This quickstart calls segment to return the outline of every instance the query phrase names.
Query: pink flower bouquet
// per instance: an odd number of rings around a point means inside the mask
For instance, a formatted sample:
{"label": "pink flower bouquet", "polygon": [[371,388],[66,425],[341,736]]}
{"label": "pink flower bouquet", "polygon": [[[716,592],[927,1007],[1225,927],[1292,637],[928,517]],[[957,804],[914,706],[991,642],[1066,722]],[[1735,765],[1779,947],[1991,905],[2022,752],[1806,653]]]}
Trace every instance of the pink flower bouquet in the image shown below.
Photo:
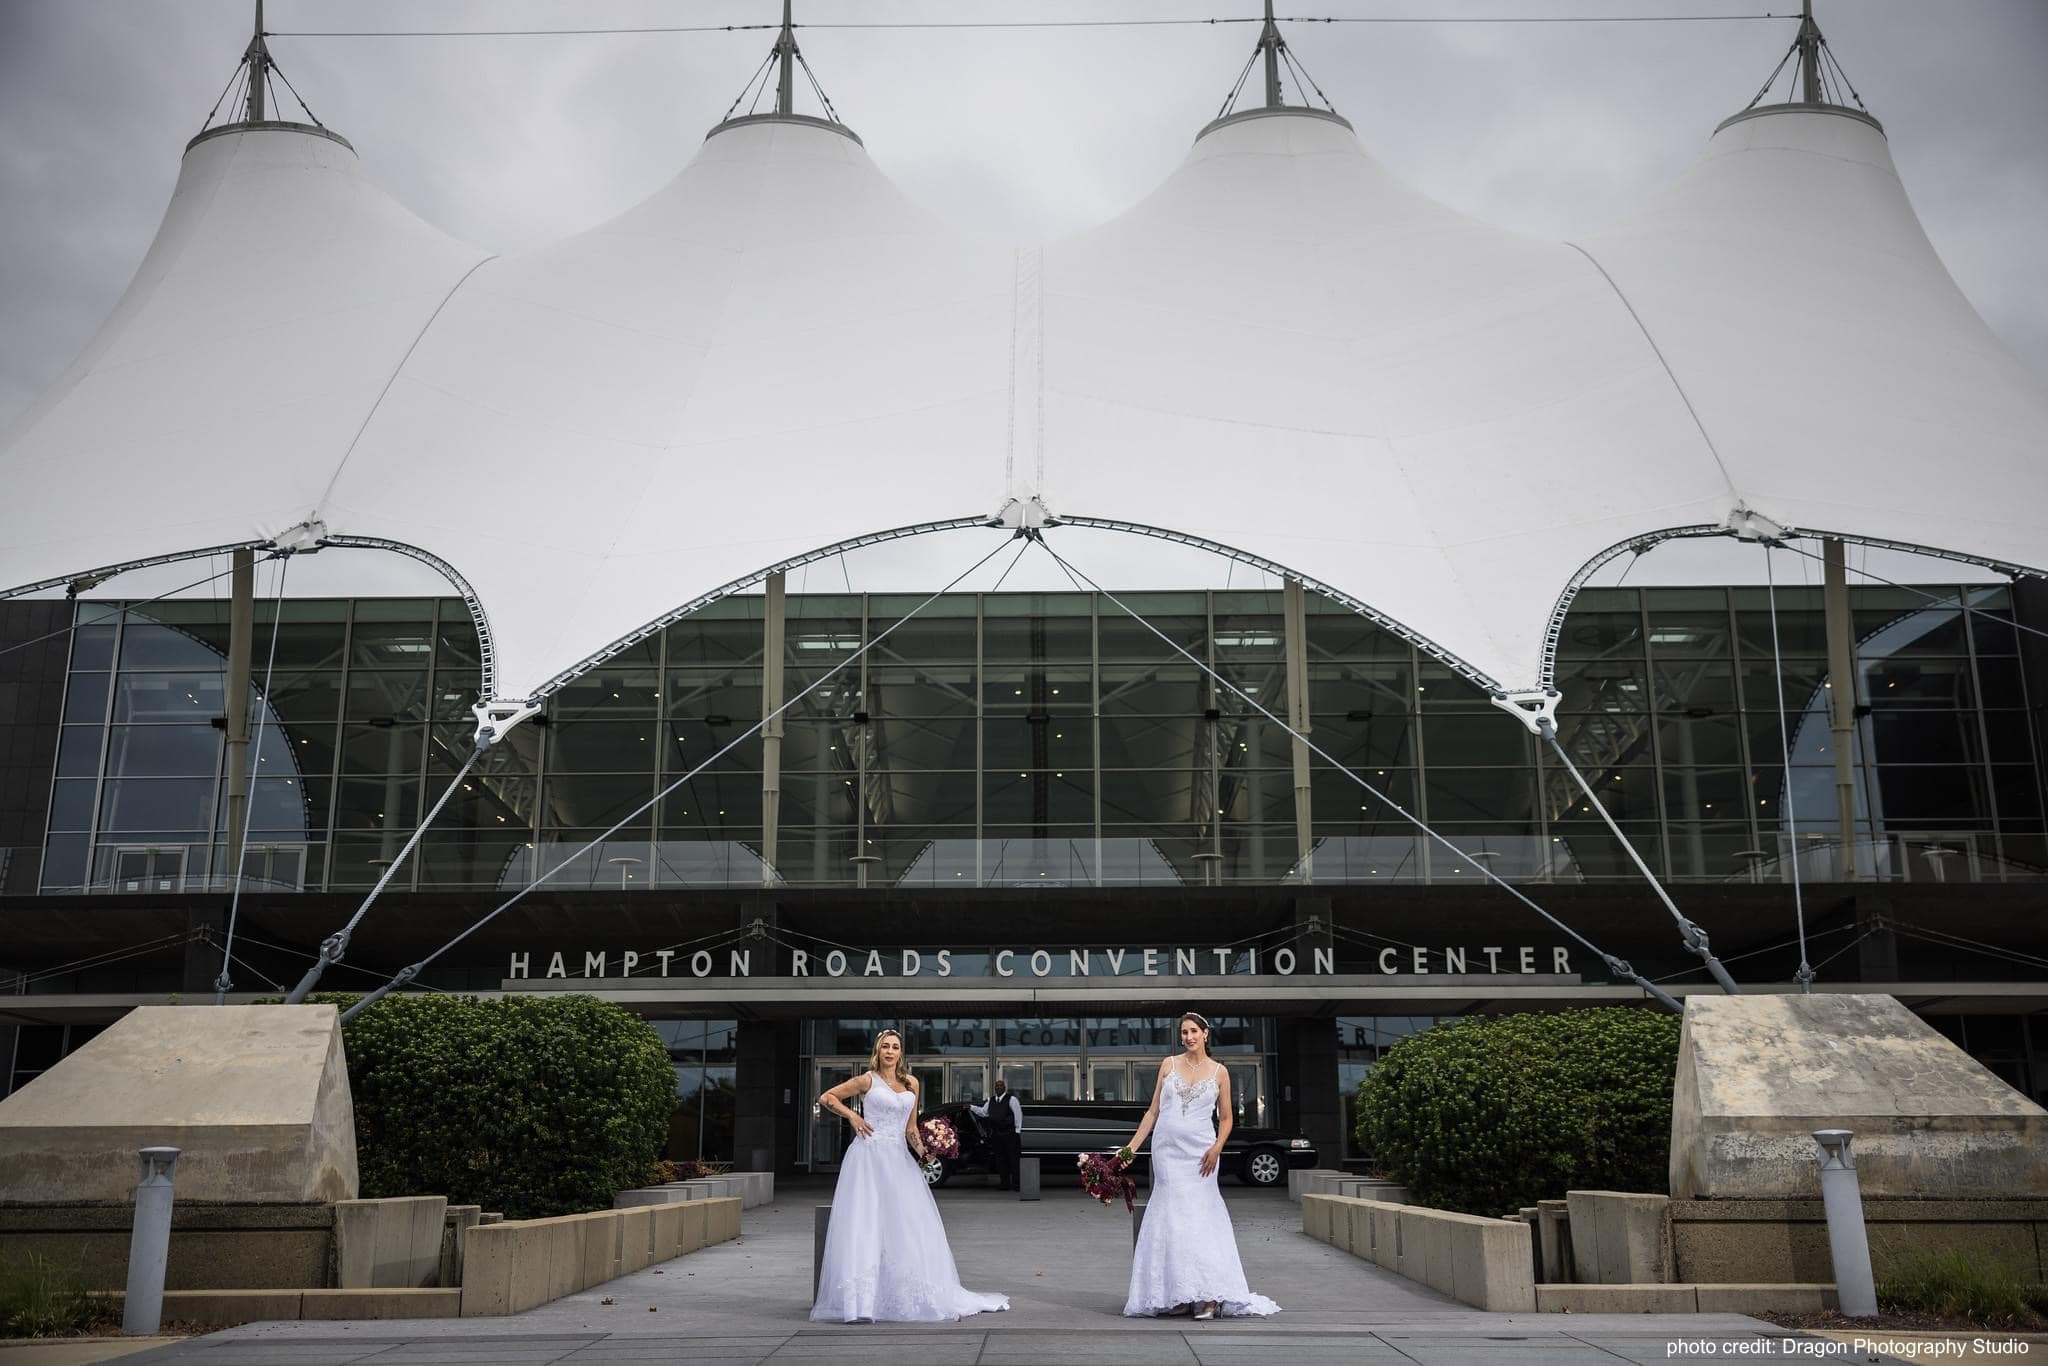
{"label": "pink flower bouquet", "polygon": [[1076,1160],[1086,1194],[1107,1205],[1121,1199],[1128,1213],[1134,1209],[1136,1183],[1127,1171],[1134,1154],[1126,1147],[1114,1153],[1089,1153],[1080,1155]]}
{"label": "pink flower bouquet", "polygon": [[947,1119],[937,1116],[924,1120],[919,1127],[919,1133],[927,1154],[950,1160],[957,1159],[960,1154],[959,1136],[955,1128]]}

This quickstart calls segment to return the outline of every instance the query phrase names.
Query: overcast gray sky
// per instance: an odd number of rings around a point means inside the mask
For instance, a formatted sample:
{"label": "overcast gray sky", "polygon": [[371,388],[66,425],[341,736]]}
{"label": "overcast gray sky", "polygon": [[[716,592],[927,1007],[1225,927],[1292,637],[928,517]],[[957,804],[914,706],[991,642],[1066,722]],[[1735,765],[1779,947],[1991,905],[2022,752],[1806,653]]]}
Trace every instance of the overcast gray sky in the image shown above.
{"label": "overcast gray sky", "polygon": [[[354,142],[370,175],[423,217],[457,236],[501,252],[541,243],[598,223],[653,192],[682,166],[767,52],[769,33],[487,38],[296,38],[296,31],[753,23],[776,17],[775,0],[270,0],[267,17],[278,62],[321,119]],[[1033,241],[1079,230],[1131,205],[1169,173],[1238,73],[1257,34],[1252,25],[1018,30],[832,29],[834,22],[1205,16],[1254,13],[1257,0],[796,0],[805,57],[880,165],[915,199],[956,222]],[[1290,24],[1286,32],[1298,58],[1381,160],[1432,196],[1507,228],[1556,238],[1592,232],[1683,171],[1720,120],[1745,105],[1790,43],[1796,20],[1754,22],[1551,24]],[[0,0],[0,426],[63,368],[109,311],[147,247],[177,175],[180,154],[236,65],[251,22],[246,0]],[[2048,372],[2048,0],[1819,0],[1830,47],[1890,136],[1892,152],[1930,237],[1969,298],[2038,376]],[[1346,16],[1639,15],[1797,11],[1792,0],[1285,0],[1282,13]]]}

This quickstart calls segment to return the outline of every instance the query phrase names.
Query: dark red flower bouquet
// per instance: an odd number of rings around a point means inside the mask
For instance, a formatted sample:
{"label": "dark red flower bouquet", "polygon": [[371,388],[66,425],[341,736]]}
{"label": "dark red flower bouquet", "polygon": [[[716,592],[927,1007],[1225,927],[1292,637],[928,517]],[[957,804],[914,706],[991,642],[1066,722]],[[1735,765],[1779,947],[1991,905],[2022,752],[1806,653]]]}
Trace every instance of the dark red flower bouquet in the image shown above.
{"label": "dark red flower bouquet", "polygon": [[1128,1168],[1135,1156],[1128,1146],[1113,1153],[1085,1153],[1076,1158],[1085,1192],[1106,1206],[1121,1198],[1128,1212],[1133,1211],[1136,1192],[1136,1181],[1129,1175]]}
{"label": "dark red flower bouquet", "polygon": [[927,1155],[953,1160],[960,1156],[959,1134],[949,1120],[936,1116],[924,1120],[919,1127],[919,1133]]}

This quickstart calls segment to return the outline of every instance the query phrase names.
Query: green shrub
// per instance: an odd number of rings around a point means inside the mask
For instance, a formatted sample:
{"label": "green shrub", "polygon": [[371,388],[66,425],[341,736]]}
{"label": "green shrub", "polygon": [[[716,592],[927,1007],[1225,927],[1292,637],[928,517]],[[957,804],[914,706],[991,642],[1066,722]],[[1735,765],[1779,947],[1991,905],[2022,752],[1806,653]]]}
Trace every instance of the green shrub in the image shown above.
{"label": "green shrub", "polygon": [[[676,1079],[666,1050],[655,1030],[630,1012],[588,996],[478,998],[424,994],[389,996],[351,1020],[343,1031],[356,1118],[359,1173],[364,1197],[444,1193],[452,1203],[478,1204],[515,1219],[609,1208],[617,1191],[643,1185],[666,1141]],[[322,997],[345,1006],[352,998]]]}
{"label": "green shrub", "polygon": [[0,1267],[0,1337],[47,1337],[81,1333],[107,1316],[105,1307],[88,1296],[73,1277],[42,1254],[29,1253]]}
{"label": "green shrub", "polygon": [[1949,1248],[1908,1254],[1894,1263],[1889,1273],[1875,1286],[1881,1310],[1924,1313],[1950,1318],[1965,1318],[1984,1325],[2001,1326],[2025,1319],[2031,1309],[2038,1309],[2041,1287],[2030,1287],[2005,1266],[1977,1258],[1959,1249]]}
{"label": "green shrub", "polygon": [[1673,1082],[1680,1025],[1678,1016],[1619,1007],[1450,1021],[1396,1043],[1367,1075],[1358,1092],[1356,1134],[1362,1149],[1424,1205],[1492,1216],[1576,1189],[1666,1190]]}

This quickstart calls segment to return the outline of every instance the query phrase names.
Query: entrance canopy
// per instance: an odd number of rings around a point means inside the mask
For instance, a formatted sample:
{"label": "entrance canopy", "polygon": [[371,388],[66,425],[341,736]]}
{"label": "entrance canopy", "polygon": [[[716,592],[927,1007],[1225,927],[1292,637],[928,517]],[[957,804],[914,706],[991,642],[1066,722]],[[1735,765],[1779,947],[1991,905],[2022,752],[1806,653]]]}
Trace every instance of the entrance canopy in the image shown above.
{"label": "entrance canopy", "polygon": [[1521,239],[1435,204],[1390,176],[1342,120],[1302,108],[1266,108],[1218,121],[1159,189],[1125,216],[1071,241],[1024,252],[950,232],[905,202],[848,130],[824,120],[764,115],[720,126],[670,185],[617,219],[555,246],[491,260],[417,220],[370,184],[345,142],[302,124],[236,124],[194,142],[156,243],[100,336],[0,447],[0,587],[27,592],[107,569],[232,545],[380,545],[429,556],[470,596],[486,635],[488,702],[515,718],[625,640],[782,565],[882,534],[980,523],[1017,529],[1076,522],[1176,534],[1261,562],[1377,614],[1498,695],[1549,689],[1552,634],[1578,581],[1612,552],[1676,534],[1836,535],[1929,549],[2015,571],[2048,569],[2048,398],[1963,300],[1918,226],[1875,120],[1828,104],[1783,104],[1725,123],[1691,172],[1624,223],[1578,244]]}

